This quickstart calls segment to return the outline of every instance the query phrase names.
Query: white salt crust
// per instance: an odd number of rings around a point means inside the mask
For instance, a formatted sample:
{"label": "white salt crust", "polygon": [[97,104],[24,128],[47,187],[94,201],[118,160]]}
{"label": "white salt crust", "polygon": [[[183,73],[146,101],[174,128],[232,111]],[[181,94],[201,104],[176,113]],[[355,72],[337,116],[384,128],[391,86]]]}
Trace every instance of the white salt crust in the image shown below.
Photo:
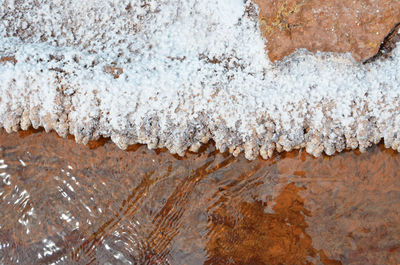
{"label": "white salt crust", "polygon": [[52,0],[0,0],[0,57],[14,57],[17,62],[8,59],[0,63],[0,123],[8,132],[42,126],[48,131],[55,130],[60,136],[74,135],[78,143],[85,143],[100,136],[109,137],[122,149],[133,143],[147,144],[149,148],[165,147],[182,156],[187,148],[195,152],[201,144],[213,139],[218,149],[238,155],[243,150],[247,159],[255,159],[259,154],[264,158],[270,157],[274,150],[285,151],[304,147],[307,152],[316,156],[324,152],[329,155],[341,150],[358,148],[362,151],[384,138],[385,146],[400,151],[400,48],[394,49],[392,58],[364,65],[355,62],[349,54],[312,53],[302,50],[273,65],[265,53],[265,43],[259,31],[256,7],[250,1],[236,0]]}

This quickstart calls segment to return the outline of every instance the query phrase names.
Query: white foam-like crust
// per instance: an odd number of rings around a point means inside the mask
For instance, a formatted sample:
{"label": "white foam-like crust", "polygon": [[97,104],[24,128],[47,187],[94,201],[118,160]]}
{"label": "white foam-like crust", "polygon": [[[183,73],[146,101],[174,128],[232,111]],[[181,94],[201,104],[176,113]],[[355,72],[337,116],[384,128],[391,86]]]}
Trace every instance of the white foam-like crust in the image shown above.
{"label": "white foam-like crust", "polygon": [[[260,154],[264,158],[270,157],[275,149],[279,151],[305,147],[307,152],[317,156],[324,152],[329,155],[341,150],[358,148],[362,151],[383,138],[387,147],[400,151],[400,48],[394,49],[392,58],[364,65],[355,62],[349,54],[310,53],[302,49],[274,65],[269,61],[265,51],[265,43],[259,31],[256,7],[251,2],[239,0],[104,0],[100,1],[90,0],[0,0],[0,56],[14,56],[18,63],[7,61],[0,63],[0,123],[8,132],[40,126],[64,136],[69,133],[75,136],[76,140],[83,143],[101,136],[110,137],[121,149],[135,143],[147,144],[149,148],[166,147],[173,153],[183,154],[188,149],[196,151],[201,144],[213,139],[220,150],[228,150],[236,155],[243,151],[249,160]],[[117,78],[104,69],[111,66],[122,68],[124,72]]]}

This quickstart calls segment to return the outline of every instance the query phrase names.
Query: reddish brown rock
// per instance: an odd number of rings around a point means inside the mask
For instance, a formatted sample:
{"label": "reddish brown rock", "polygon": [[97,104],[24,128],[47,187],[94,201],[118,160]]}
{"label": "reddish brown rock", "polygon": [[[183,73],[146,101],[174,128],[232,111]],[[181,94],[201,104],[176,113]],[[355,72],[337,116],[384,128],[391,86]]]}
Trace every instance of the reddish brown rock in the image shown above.
{"label": "reddish brown rock", "polygon": [[398,23],[391,31],[386,37],[382,43],[379,50],[377,54],[365,61],[365,63],[368,63],[374,61],[379,58],[387,58],[391,56],[392,52],[396,46],[399,41],[400,43],[400,23]]}
{"label": "reddish brown rock", "polygon": [[349,0],[333,0],[329,1],[309,0],[254,0],[260,8],[260,25],[262,33],[268,40],[267,47],[269,56],[272,61],[279,60],[300,48],[304,48],[313,52],[321,51],[328,52],[351,52],[356,61],[363,61],[377,54],[382,42],[400,20],[400,0],[361,0],[357,1]]}

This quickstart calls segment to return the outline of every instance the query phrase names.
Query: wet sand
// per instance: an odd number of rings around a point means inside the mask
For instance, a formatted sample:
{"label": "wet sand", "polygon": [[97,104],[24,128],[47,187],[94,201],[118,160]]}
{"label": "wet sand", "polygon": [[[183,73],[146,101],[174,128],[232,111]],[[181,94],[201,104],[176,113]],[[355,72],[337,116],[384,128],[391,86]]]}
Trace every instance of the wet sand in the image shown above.
{"label": "wet sand", "polygon": [[134,145],[123,151],[105,138],[85,146],[76,144],[73,139],[62,139],[54,133],[47,134],[39,129],[26,132],[7,134],[1,130],[0,138],[0,264],[7,264],[396,264],[400,264],[400,157],[395,151],[384,149],[382,145],[374,146],[365,153],[345,152],[329,157],[314,158],[303,151],[275,154],[272,159],[248,161],[242,154],[235,158],[231,155],[218,153],[213,144],[203,146],[199,153],[187,153],[183,159],[164,150],[150,150],[144,145]]}

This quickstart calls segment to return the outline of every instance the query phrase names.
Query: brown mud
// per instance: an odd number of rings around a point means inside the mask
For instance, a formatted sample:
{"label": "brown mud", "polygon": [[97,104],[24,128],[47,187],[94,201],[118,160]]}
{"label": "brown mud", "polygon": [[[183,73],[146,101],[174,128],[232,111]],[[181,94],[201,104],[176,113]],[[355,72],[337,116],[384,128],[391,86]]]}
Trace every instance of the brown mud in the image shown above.
{"label": "brown mud", "polygon": [[120,150],[106,138],[91,142],[86,146],[77,144],[71,139],[60,138],[54,133],[47,134],[41,130],[31,130],[10,134],[0,132],[0,264],[283,264],[400,264],[400,157],[395,151],[384,149],[381,145],[372,147],[367,153],[344,152],[331,157],[314,158],[302,151],[278,154],[269,160],[257,159],[249,162],[242,154],[238,158],[217,152],[213,144],[203,146],[199,153],[189,153],[183,158],[163,150],[150,150],[144,145],[131,145],[127,151]]}

